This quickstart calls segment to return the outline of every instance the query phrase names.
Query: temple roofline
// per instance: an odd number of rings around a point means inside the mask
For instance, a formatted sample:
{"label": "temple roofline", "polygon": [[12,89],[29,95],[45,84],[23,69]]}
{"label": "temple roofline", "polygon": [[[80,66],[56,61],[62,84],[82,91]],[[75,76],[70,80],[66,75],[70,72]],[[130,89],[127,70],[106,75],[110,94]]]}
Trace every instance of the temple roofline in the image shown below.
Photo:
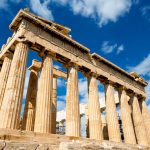
{"label": "temple roofline", "polygon": [[[14,31],[18,28],[20,23],[23,18],[25,18],[43,27],[43,28],[55,33],[56,34],[67,40],[69,42],[70,42],[80,48],[86,52],[84,53],[88,53],[91,51],[88,48],[79,43],[63,33],[62,33],[56,29],[53,28],[55,27],[48,25],[50,24],[44,23],[46,22],[45,18],[44,20],[38,17],[35,17],[35,15],[32,15],[32,14],[25,11],[21,9],[11,23],[9,27],[12,31]],[[58,24],[54,23],[51,23],[57,26],[61,27],[65,29],[66,28]],[[49,22],[51,22],[50,20]]]}
{"label": "temple roofline", "polygon": [[140,81],[137,79],[137,83],[138,81],[139,83],[144,85],[147,86],[148,85],[147,81],[146,81],[142,78],[136,73],[134,72],[135,73],[132,72],[130,73],[122,69],[116,65],[109,61],[104,58],[96,53],[93,53],[91,54],[92,58],[98,59],[97,60],[105,62],[105,63],[110,65],[110,67],[111,65],[113,69],[117,69],[118,70],[130,78],[134,80],[135,78],[135,74],[136,76],[136,78],[138,78],[142,79],[142,82],[140,79]]}

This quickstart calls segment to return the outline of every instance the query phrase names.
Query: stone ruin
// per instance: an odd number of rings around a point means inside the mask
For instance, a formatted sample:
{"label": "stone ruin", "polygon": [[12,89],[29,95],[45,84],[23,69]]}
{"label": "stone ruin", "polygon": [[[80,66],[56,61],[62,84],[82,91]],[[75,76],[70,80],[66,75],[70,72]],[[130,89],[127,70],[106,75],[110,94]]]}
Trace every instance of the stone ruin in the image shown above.
{"label": "stone ruin", "polygon": [[[114,150],[122,149],[127,150],[136,149],[143,149],[148,150],[150,143],[150,119],[145,101],[146,97],[145,88],[147,86],[147,82],[136,73],[129,73],[110,62],[96,53],[91,54],[89,49],[81,44],[72,39],[69,35],[70,30],[69,28],[42,18],[26,10],[20,10],[12,22],[9,27],[13,32],[13,34],[2,47],[0,53],[0,118],[0,149],[7,150],[23,150],[27,149],[32,150],[57,150],[55,149],[63,150],[76,149],[80,150],[116,149]],[[57,79],[59,77],[67,79],[66,110],[66,126],[65,135],[56,134]],[[88,94],[87,137],[84,138],[80,136],[80,121],[79,102],[78,79],[78,72],[81,72],[88,80]],[[21,109],[24,86],[26,71],[26,66],[29,49],[32,50],[42,58],[42,62],[34,60],[29,68],[30,72],[30,76],[29,81],[24,112],[22,121],[20,114]],[[104,135],[102,125],[102,121],[99,100],[97,81],[104,85],[105,89],[106,117],[106,121],[108,133],[108,140],[104,140]],[[118,94],[124,140],[122,140],[116,111],[116,106],[114,96],[114,88],[118,93]],[[60,62],[68,71],[64,72],[53,67],[53,60]]]}

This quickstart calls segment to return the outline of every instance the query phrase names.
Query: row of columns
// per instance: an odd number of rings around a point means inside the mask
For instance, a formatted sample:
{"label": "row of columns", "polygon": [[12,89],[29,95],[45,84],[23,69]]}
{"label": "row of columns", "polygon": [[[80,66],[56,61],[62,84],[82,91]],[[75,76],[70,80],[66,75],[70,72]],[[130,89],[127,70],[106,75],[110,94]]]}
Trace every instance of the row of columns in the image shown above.
{"label": "row of columns", "polygon": [[[42,64],[38,88],[37,89],[38,76],[39,68],[37,69],[30,68],[31,73],[29,83],[26,101],[25,110],[23,121],[24,124],[23,129],[30,130],[34,130],[35,132],[48,133],[52,133],[55,129],[52,119],[56,119],[56,80],[53,76],[53,63],[51,54],[45,53]],[[16,47],[13,57],[6,56],[4,60],[0,75],[0,79],[2,83],[0,86],[0,93],[2,93],[0,99],[0,117],[1,119],[0,128],[18,129],[19,125],[23,91],[26,69],[27,56],[28,52],[28,45],[23,42],[19,42]],[[123,125],[123,130],[125,139],[125,143],[146,145],[150,144],[150,118],[146,106],[145,102],[143,99],[140,107],[138,97],[135,93],[133,96],[131,107],[128,103],[126,89],[122,87],[119,91],[120,95],[121,117]],[[80,118],[79,105],[78,82],[78,67],[75,65],[71,65],[68,70],[67,94],[66,101],[66,134],[69,136],[80,136]],[[88,104],[89,110],[89,134],[90,138],[95,139],[103,140],[102,131],[102,127],[98,90],[96,76],[93,74],[90,75],[88,83],[89,87],[89,100]],[[121,142],[120,134],[117,115],[115,102],[113,90],[114,90],[113,83],[108,81],[105,85],[106,114],[108,129],[109,139],[110,141]]]}
{"label": "row of columns", "polygon": [[[135,144],[137,143],[146,146],[150,144],[149,140],[150,138],[149,129],[150,131],[150,118],[147,109],[146,105],[145,100],[142,100],[142,106],[140,110],[140,108],[138,96],[135,93],[132,98],[132,102],[131,107],[128,103],[127,94],[126,89],[123,87],[119,89],[121,110],[121,116],[125,141],[125,143],[131,144]],[[79,124],[80,123],[78,115],[79,115],[78,93],[77,72],[77,71],[76,67],[72,67],[69,72],[67,88],[66,114],[66,131],[67,135],[75,136],[80,135]],[[90,138],[102,140],[103,139],[102,132],[102,126],[100,108],[99,104],[98,89],[96,81],[97,81],[96,78],[93,74],[89,79],[88,83],[89,87],[89,100],[88,105],[89,115],[88,113],[89,119],[89,136]],[[114,95],[114,91],[113,83],[109,81],[109,82],[105,83],[105,89],[106,111],[106,116],[108,128],[109,139],[110,141],[121,142],[120,130],[119,127],[116,109],[116,107]]]}

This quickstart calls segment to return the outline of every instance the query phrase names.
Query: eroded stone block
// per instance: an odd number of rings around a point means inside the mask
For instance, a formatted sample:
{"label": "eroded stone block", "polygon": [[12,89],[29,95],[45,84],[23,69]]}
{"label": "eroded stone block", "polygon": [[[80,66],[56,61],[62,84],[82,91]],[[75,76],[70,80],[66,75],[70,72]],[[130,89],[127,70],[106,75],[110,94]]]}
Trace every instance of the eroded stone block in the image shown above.
{"label": "eroded stone block", "polygon": [[38,146],[38,144],[32,143],[23,143],[11,142],[7,142],[5,148],[4,146],[4,150],[36,150]]}

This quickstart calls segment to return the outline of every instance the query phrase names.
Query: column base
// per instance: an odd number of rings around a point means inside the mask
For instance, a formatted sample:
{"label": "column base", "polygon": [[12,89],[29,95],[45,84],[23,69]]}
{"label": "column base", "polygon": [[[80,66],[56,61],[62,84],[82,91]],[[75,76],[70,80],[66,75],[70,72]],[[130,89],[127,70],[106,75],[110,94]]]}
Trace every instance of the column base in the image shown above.
{"label": "column base", "polygon": [[139,145],[133,145],[121,143],[112,142],[108,141],[103,141],[101,144],[99,140],[94,140],[86,138],[79,138],[61,135],[55,134],[48,134],[36,133],[32,131],[11,130],[9,129],[0,129],[0,149],[10,149],[10,147],[13,149],[18,149],[22,147],[26,148],[24,149],[29,149],[34,150],[42,148],[48,149],[48,148],[53,150],[54,149],[65,150],[69,150],[70,146],[73,150],[74,149],[78,147],[78,150],[82,150],[84,148],[85,150],[90,148],[92,150],[96,149],[94,148],[101,149],[116,149],[120,150],[125,149],[137,149],[135,150],[141,149],[145,150],[150,148],[150,147],[147,147]]}

